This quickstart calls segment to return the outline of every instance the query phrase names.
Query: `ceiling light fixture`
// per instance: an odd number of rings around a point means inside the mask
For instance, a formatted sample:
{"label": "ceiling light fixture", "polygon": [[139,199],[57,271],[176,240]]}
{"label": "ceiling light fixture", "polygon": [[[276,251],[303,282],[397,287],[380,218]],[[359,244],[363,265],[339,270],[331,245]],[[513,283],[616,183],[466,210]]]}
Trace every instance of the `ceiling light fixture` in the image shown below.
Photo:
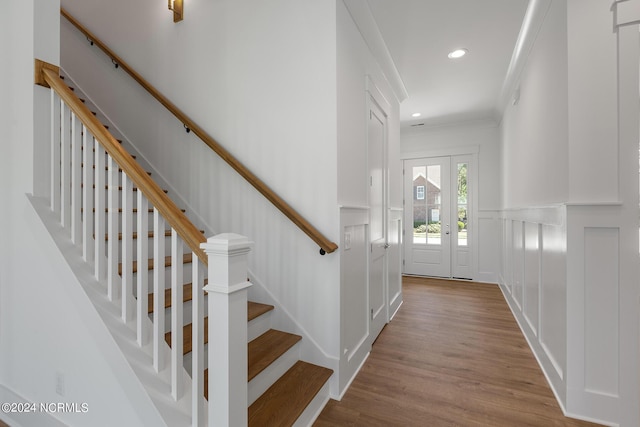
{"label": "ceiling light fixture", "polygon": [[411,116],[415,118],[420,117],[421,115],[421,113],[417,112],[415,114],[414,112]]}
{"label": "ceiling light fixture", "polygon": [[468,53],[468,50],[463,48],[459,49],[457,49],[449,53],[448,56],[449,59],[458,59],[462,57]]}

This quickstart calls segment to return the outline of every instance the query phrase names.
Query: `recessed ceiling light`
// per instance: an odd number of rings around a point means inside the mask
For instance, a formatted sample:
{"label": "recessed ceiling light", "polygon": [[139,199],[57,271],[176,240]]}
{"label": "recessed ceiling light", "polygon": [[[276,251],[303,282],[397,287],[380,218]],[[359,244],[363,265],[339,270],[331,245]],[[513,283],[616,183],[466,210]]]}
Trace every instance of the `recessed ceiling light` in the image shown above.
{"label": "recessed ceiling light", "polygon": [[414,112],[411,116],[415,118],[420,117],[421,115],[421,113],[417,112],[415,114]]}
{"label": "recessed ceiling light", "polygon": [[449,59],[457,59],[463,57],[468,51],[469,50],[462,48],[464,49],[457,49],[449,53],[448,56]]}

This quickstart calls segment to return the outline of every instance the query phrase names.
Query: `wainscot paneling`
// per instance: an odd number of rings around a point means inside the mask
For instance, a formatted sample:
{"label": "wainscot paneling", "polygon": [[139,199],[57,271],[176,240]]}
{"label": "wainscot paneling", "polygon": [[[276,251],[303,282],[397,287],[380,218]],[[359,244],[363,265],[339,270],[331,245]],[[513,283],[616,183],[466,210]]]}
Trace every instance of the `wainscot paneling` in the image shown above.
{"label": "wainscot paneling", "polygon": [[561,405],[563,405],[566,393],[564,379],[566,359],[566,275],[564,267],[566,263],[566,208],[561,205],[555,206],[508,210],[502,213],[502,263],[500,277],[500,285],[503,293]]}
{"label": "wainscot paneling", "polygon": [[340,244],[341,270],[341,346],[339,385],[339,393],[343,392],[355,375],[366,358],[370,349],[366,342],[369,335],[368,313],[367,262],[369,211],[367,207],[341,207],[341,240]]}

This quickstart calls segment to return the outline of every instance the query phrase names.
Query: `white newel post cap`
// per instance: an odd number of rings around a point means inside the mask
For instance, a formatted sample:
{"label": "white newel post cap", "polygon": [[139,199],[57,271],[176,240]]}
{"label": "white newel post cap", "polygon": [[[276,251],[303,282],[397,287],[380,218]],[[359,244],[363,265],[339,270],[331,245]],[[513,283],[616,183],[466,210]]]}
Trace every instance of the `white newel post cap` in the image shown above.
{"label": "white newel post cap", "polygon": [[206,243],[201,243],[201,248],[207,253],[209,266],[208,271],[208,284],[203,288],[209,292],[228,293],[232,293],[247,288],[251,284],[247,281],[248,255],[254,243],[245,236],[233,233],[224,233],[208,238]]}

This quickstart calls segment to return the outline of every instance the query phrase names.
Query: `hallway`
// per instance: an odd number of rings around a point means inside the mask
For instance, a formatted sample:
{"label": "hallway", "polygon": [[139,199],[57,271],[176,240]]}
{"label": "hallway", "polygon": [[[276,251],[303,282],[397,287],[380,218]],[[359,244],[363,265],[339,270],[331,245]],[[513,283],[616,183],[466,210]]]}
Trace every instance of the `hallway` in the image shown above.
{"label": "hallway", "polygon": [[330,401],[314,425],[319,426],[588,426],[593,424],[564,417],[558,404],[501,293],[496,285],[411,277],[403,277],[404,304],[378,338],[367,361],[341,401]]}

